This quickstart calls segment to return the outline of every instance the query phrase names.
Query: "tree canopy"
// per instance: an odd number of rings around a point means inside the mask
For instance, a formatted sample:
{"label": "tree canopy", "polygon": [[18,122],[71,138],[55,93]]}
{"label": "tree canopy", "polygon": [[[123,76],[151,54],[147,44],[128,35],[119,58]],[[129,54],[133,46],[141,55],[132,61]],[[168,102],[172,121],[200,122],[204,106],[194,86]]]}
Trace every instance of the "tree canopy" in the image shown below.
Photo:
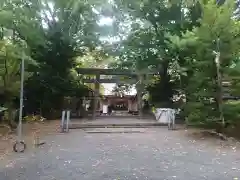
{"label": "tree canopy", "polygon": [[[82,1],[76,0],[3,0],[0,4],[0,83],[3,106],[14,104],[10,107],[18,107],[15,102],[18,98],[20,65],[23,55],[27,62],[25,88],[24,96],[26,105],[25,109],[29,112],[41,111],[45,115],[53,114],[53,112],[61,110],[65,96],[75,96],[79,98],[88,95],[88,88],[81,81],[81,77],[75,71],[75,67],[107,67],[139,71],[150,70],[158,71],[158,75],[152,76],[144,88],[149,94],[149,101],[156,106],[181,108],[183,117],[188,121],[206,122],[211,120],[219,120],[220,107],[223,106],[223,112],[228,120],[237,119],[238,115],[232,117],[228,116],[231,105],[226,101],[221,102],[225,95],[223,84],[225,79],[231,79],[231,85],[227,88],[230,95],[239,96],[238,85],[239,68],[240,42],[239,1],[231,0],[227,1],[205,0],[194,1],[170,0],[166,1],[154,0],[138,0],[134,1],[128,0],[115,1],[99,0]],[[184,94],[186,102],[176,105],[174,96],[182,97]]]}

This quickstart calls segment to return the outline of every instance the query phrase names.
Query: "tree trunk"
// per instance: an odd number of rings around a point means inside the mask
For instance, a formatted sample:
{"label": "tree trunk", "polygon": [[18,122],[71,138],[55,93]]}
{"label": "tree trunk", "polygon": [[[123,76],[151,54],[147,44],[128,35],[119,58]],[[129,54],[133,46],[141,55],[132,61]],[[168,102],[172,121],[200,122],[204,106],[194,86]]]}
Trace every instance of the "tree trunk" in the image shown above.
{"label": "tree trunk", "polygon": [[222,76],[220,64],[220,53],[218,53],[216,57],[215,63],[216,62],[217,78],[217,100],[219,113],[219,117],[221,121],[223,127],[225,126],[225,122],[223,112],[223,103],[222,96],[223,98],[222,85]]}
{"label": "tree trunk", "polygon": [[161,97],[161,101],[168,104],[169,102],[170,104],[170,99],[172,96],[172,91],[171,87],[172,88],[170,84],[171,84],[170,81],[170,77],[168,73],[169,62],[170,61],[166,60],[162,63],[162,72],[160,74],[160,87],[161,85],[163,95]]}

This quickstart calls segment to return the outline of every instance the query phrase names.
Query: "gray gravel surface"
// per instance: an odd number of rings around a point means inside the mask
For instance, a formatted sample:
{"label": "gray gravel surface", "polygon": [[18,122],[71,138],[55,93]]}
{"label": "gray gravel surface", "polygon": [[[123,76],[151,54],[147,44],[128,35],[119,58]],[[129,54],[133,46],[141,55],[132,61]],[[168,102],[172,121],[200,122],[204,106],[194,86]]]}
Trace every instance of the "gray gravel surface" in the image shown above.
{"label": "gray gravel surface", "polygon": [[8,161],[0,162],[0,180],[201,180],[205,179],[212,180],[221,180],[240,179],[240,150],[233,146],[224,147],[212,140],[197,140],[187,136],[184,130],[176,131],[168,131],[165,127],[154,129],[145,129],[139,133],[93,133],[89,134],[82,130],[73,130],[67,134],[46,137],[47,144],[38,149],[30,150],[23,154],[13,154]]}

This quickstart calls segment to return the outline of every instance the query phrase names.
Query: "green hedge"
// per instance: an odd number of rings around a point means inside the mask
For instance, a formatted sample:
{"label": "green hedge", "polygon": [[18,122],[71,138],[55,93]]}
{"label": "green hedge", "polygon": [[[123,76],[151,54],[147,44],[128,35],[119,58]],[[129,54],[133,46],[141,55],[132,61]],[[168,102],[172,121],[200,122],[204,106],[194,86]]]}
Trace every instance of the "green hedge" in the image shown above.
{"label": "green hedge", "polygon": [[230,102],[230,100],[226,102],[225,102],[223,107],[224,115],[226,122],[231,123],[229,124],[235,125],[240,122],[240,101],[232,100]]}

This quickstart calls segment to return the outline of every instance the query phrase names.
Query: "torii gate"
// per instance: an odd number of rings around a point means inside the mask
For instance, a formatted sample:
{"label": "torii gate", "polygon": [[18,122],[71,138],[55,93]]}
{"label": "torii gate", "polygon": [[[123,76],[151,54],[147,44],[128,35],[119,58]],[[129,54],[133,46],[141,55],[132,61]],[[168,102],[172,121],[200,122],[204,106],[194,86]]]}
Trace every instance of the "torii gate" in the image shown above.
{"label": "torii gate", "polygon": [[[95,84],[94,95],[93,111],[92,118],[95,119],[96,117],[96,112],[99,94],[100,83],[117,83],[115,84],[122,83],[133,84],[137,84],[137,94],[138,104],[139,118],[142,118],[142,94],[144,87],[144,80],[145,82],[147,76],[157,74],[155,73],[151,73],[148,71],[137,71],[139,72],[129,70],[115,69],[109,69],[89,68],[78,68],[77,70],[78,74],[87,75],[95,75],[95,79],[83,79],[83,83],[93,83]],[[100,79],[100,75],[104,75],[123,76],[128,76],[129,79],[113,78],[104,79]]]}

